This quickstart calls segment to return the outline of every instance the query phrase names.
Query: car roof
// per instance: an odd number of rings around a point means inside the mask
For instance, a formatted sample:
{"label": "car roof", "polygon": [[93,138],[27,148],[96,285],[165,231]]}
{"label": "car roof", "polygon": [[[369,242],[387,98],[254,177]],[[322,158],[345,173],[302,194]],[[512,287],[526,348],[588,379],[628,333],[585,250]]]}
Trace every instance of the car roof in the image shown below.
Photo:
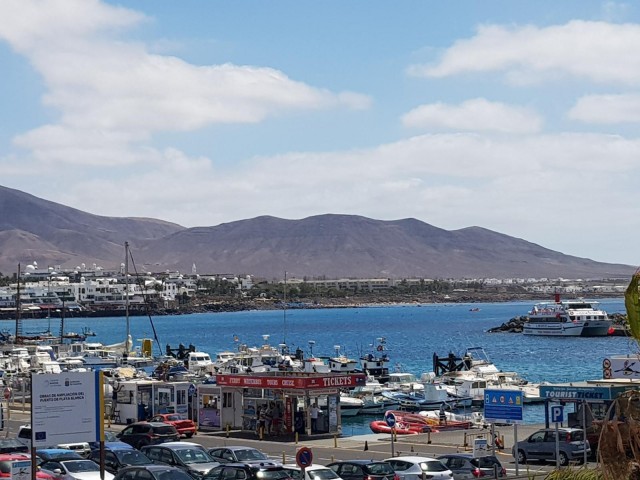
{"label": "car roof", "polygon": [[353,463],[358,464],[362,464],[381,463],[385,463],[385,461],[383,460],[367,459],[355,459],[351,460],[341,460],[330,463],[332,464]]}
{"label": "car roof", "polygon": [[248,449],[253,450],[260,450],[256,448],[248,446],[235,445],[233,446],[229,446],[213,447],[210,449],[227,448],[225,449],[236,450],[244,450]]}
{"label": "car roof", "polygon": [[164,442],[160,444],[154,445],[149,445],[143,448],[152,447],[166,447],[171,449],[186,448],[193,448],[195,447],[206,448],[201,445],[193,442],[179,441],[175,441],[171,442]]}
{"label": "car roof", "polygon": [[67,454],[71,451],[73,454],[73,450],[66,449],[62,448],[39,448],[35,451],[38,453],[44,453],[53,454],[58,453],[63,454]]}
{"label": "car roof", "polygon": [[433,457],[419,456],[400,456],[396,457],[388,458],[382,461],[400,460],[414,462],[418,463],[420,462],[437,460],[437,459]]}
{"label": "car roof", "polygon": [[4,461],[9,460],[13,460],[26,459],[30,458],[30,455],[26,453],[15,452],[13,453],[4,453],[0,454],[0,460]]}
{"label": "car roof", "polygon": [[112,442],[105,442],[105,449],[114,450],[135,450],[135,448],[128,444],[124,442],[116,441]]}
{"label": "car roof", "polygon": [[444,458],[466,458],[470,459],[477,458],[491,458],[496,459],[498,458],[494,455],[489,455],[475,456],[471,453],[450,453],[446,454],[438,455],[437,459]]}
{"label": "car roof", "polygon": [[253,469],[258,468],[262,468],[271,469],[276,468],[280,469],[284,466],[271,462],[261,463],[255,462],[257,463],[233,462],[225,463],[218,465],[218,467],[230,467],[247,468],[251,468]]}
{"label": "car roof", "polygon": [[[313,464],[304,468],[306,471],[327,469],[329,468],[323,465]],[[297,464],[286,464],[282,465],[283,468],[288,469],[301,470],[301,466],[300,468]]]}

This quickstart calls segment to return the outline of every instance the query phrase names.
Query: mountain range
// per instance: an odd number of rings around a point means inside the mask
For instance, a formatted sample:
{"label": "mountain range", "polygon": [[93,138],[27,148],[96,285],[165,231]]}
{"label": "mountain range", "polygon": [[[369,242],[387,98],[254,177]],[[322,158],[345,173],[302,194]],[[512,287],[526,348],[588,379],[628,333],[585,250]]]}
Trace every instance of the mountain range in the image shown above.
{"label": "mountain range", "polygon": [[185,228],[177,224],[150,218],[126,218],[99,216],[39,198],[20,191],[0,186],[0,272],[6,275],[16,271],[18,263],[25,265],[37,262],[39,267],[58,266],[65,268],[94,264],[113,270],[124,261],[124,241],[129,242],[138,271],[161,272],[168,270],[190,273],[194,264],[199,274],[253,275],[268,279],[281,279],[286,271],[291,277],[324,278],[542,278],[600,278],[629,277],[636,270],[634,266],[605,263],[563,254],[524,240],[475,226],[451,231],[442,229],[412,218],[384,221],[351,215],[328,214],[293,220],[265,216],[208,227]]}

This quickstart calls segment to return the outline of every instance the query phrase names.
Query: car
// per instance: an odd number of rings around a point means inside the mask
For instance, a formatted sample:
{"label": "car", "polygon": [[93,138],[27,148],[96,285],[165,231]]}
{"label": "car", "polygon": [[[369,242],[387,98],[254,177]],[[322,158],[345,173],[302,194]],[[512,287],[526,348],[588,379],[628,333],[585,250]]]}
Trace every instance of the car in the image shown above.
{"label": "car", "polygon": [[422,456],[399,456],[383,460],[390,465],[401,480],[420,480],[427,478],[434,480],[450,480],[454,477],[452,471],[445,466],[441,461],[435,458]]}
{"label": "car", "polygon": [[[109,442],[110,443],[119,441],[115,432],[108,431],[104,431],[104,439],[105,443]],[[100,442],[98,441],[96,442],[89,442],[89,445],[92,451],[100,448]]]}
{"label": "car", "polygon": [[[30,455],[26,454],[18,453],[11,453],[9,454],[0,454],[0,478],[11,478],[12,465],[14,461],[23,461],[31,459]],[[54,476],[46,472],[44,472],[39,469],[36,472],[36,478],[42,480],[54,480]]]}
{"label": "car", "polygon": [[209,449],[208,452],[212,457],[215,460],[220,463],[258,463],[271,462],[275,465],[281,464],[272,460],[264,453],[258,449],[245,446],[227,446]]}
{"label": "car", "polygon": [[116,435],[117,439],[130,445],[138,449],[148,445],[154,445],[166,442],[174,441],[178,441],[180,437],[175,427],[171,425],[159,422],[147,422],[143,421],[133,423],[127,426],[120,432]]}
{"label": "car", "polygon": [[304,469],[304,478],[302,472],[302,468],[295,464],[286,464],[282,466],[286,472],[295,480],[342,480],[335,471],[325,466],[313,464]]}
{"label": "car", "polygon": [[282,465],[278,465],[267,462],[262,464],[258,463],[225,463],[213,468],[204,476],[202,480],[224,480],[228,479],[241,480],[293,480],[288,471],[284,469]]}
{"label": "car", "polygon": [[437,457],[448,469],[452,471],[454,480],[462,480],[473,479],[481,477],[491,478],[495,478],[495,474],[499,478],[508,476],[506,470],[495,455],[488,455],[475,457],[470,453],[453,453],[442,455]]}
{"label": "car", "polygon": [[390,464],[384,461],[370,460],[349,460],[345,461],[337,461],[326,465],[335,472],[344,480],[362,480],[365,478],[368,480],[401,480]]}
{"label": "car", "polygon": [[30,451],[29,447],[20,441],[16,438],[4,438],[0,440],[0,454],[11,453],[29,453]]}
{"label": "car", "polygon": [[166,465],[146,465],[144,466],[133,466],[122,468],[114,478],[114,480],[193,480],[193,477],[186,473],[186,472],[179,468]]}
{"label": "car", "polygon": [[158,414],[152,417],[149,421],[167,423],[173,425],[177,430],[180,435],[184,435],[189,438],[196,434],[196,424],[192,420],[187,418],[186,415],[174,413],[168,414]]}
{"label": "car", "polygon": [[[535,432],[525,439],[514,444],[512,448],[512,454],[521,465],[530,460],[552,461],[556,461],[556,429],[542,429]],[[582,462],[584,458],[585,449],[588,456],[591,451],[588,440],[585,440],[583,430],[572,428],[561,428],[558,430],[559,436],[559,450],[558,461],[561,466],[566,466],[572,461]]]}
{"label": "car", "polygon": [[[145,454],[134,448],[128,444],[121,442],[105,442],[105,470],[115,475],[122,468],[130,466],[140,466],[149,465],[157,463],[148,458]],[[100,464],[100,449],[92,451],[90,459]]]}
{"label": "car", "polygon": [[154,461],[181,468],[191,475],[199,478],[213,468],[219,465],[208,453],[206,449],[200,445],[192,442],[176,441],[178,442],[169,442],[158,445],[151,445],[143,447],[141,450],[148,458]]}
{"label": "car", "polygon": [[[54,460],[43,462],[40,466],[41,470],[53,476],[59,480],[96,480],[100,478],[100,468],[98,464],[91,460],[85,459],[76,459],[74,460]],[[113,480],[113,474],[104,471],[104,480]]]}
{"label": "car", "polygon": [[36,449],[36,456],[39,460],[39,464],[40,463],[51,460],[83,459],[84,457],[78,453],[72,450],[57,448],[46,448],[42,449]]}

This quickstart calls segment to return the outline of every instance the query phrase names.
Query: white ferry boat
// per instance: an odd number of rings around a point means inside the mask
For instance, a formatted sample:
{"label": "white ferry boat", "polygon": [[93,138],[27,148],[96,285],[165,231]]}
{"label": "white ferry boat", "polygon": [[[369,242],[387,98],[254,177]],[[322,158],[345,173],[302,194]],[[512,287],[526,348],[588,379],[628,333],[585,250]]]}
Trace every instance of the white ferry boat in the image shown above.
{"label": "white ferry boat", "polygon": [[613,324],[606,312],[598,307],[598,302],[586,301],[582,299],[570,300],[561,300],[557,294],[554,302],[542,302],[535,305],[529,313],[529,319],[523,324],[523,334],[532,335],[561,336],[607,336]]}

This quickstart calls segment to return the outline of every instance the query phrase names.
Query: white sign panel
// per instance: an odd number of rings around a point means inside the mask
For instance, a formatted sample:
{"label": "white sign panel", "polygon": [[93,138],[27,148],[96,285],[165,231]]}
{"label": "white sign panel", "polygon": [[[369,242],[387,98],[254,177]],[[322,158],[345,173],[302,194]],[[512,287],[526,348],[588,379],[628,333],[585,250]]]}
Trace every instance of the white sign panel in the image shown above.
{"label": "white sign panel", "polygon": [[618,357],[609,357],[604,359],[603,364],[603,379],[640,379],[640,356],[620,356]]}
{"label": "white sign panel", "polygon": [[31,480],[31,460],[27,460],[25,461],[15,461],[11,462],[11,479],[16,480]]}
{"label": "white sign panel", "polygon": [[102,424],[100,420],[100,390],[99,372],[68,372],[57,374],[32,374],[32,441],[35,448],[47,447],[61,443],[86,442],[99,441]]}
{"label": "white sign panel", "polygon": [[481,438],[475,438],[473,445],[473,454],[474,458],[482,457],[489,454],[488,449],[488,444],[487,439]]}

